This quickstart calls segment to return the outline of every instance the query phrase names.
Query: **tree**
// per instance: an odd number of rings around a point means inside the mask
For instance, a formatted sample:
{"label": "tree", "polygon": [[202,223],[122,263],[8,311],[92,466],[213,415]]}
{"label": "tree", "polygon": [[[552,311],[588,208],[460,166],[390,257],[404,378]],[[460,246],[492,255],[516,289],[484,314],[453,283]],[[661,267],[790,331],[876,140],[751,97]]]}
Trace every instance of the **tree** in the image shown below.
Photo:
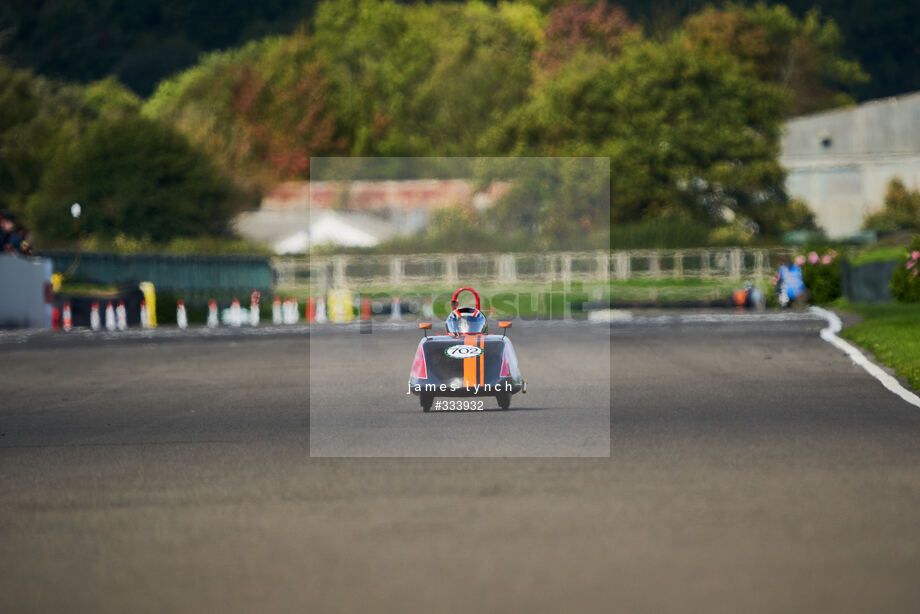
{"label": "tree", "polygon": [[243,189],[258,192],[278,181],[308,177],[309,157],[345,154],[348,141],[340,132],[329,98],[327,80],[306,34],[299,32],[289,37],[268,38],[240,49],[209,55],[201,64],[161,84],[156,93],[144,106],[143,114],[170,124],[208,152],[223,172]]}
{"label": "tree", "polygon": [[329,81],[329,96],[342,132],[348,137],[351,153],[358,156],[381,155],[411,155],[415,153],[407,142],[408,138],[393,125],[396,120],[404,118],[418,86],[429,74],[436,60],[435,41],[449,25],[440,22],[434,8],[419,6],[408,9],[392,1],[370,0],[342,0],[320,4],[313,23],[313,38],[318,58]]}
{"label": "tree", "polygon": [[613,61],[590,54],[579,54],[534,93],[532,101],[511,115],[506,123],[486,136],[494,148],[516,155],[610,155],[612,218],[617,224],[653,215],[685,215],[718,223],[725,207],[758,221],[758,212],[771,202],[783,201],[783,172],[776,159],[783,95],[775,86],[762,82],[752,70],[719,50],[686,46],[677,37],[664,43],[645,41],[627,45]]}
{"label": "tree", "polygon": [[34,95],[31,75],[26,71],[15,71],[0,62],[0,207],[22,211],[24,199],[39,183],[42,165],[42,147],[48,136],[37,120],[40,109],[40,102]]}
{"label": "tree", "polygon": [[0,31],[3,35],[3,51],[17,66],[27,66],[50,77],[87,83],[113,75],[141,95],[149,95],[160,80],[195,63],[202,53],[235,46],[272,34],[292,32],[300,21],[310,16],[317,0],[223,0],[219,2],[199,0],[43,0],[39,2],[5,2],[0,5]]}
{"label": "tree", "polygon": [[865,229],[880,231],[888,231],[907,230],[920,232],[920,192],[913,190],[908,190],[901,179],[895,177],[889,183],[884,202],[884,209],[866,217],[864,225]]}
{"label": "tree", "polygon": [[75,238],[69,211],[70,203],[79,202],[84,205],[83,231],[110,239],[120,233],[135,238],[147,237],[160,243],[174,237],[224,233],[231,215],[236,211],[235,192],[222,178],[203,152],[190,145],[183,136],[156,121],[136,116],[112,120],[99,119],[92,123],[84,134],[65,149],[50,163],[42,179],[40,189],[30,199],[29,206],[35,230],[43,240],[62,240]]}
{"label": "tree", "polygon": [[606,158],[574,157],[535,157],[525,158],[481,159],[476,166],[476,175],[479,185],[487,185],[494,180],[510,182],[510,191],[491,208],[483,221],[496,231],[494,235],[495,245],[510,242],[533,249],[581,249],[606,247],[608,243],[610,203],[609,186],[609,164]]}
{"label": "tree", "polygon": [[626,40],[639,34],[639,29],[622,7],[601,1],[591,6],[579,3],[566,4],[555,8],[550,12],[544,34],[545,40],[543,49],[538,54],[538,63],[546,70],[551,71],[558,68],[576,52],[595,52],[612,58],[620,50]]}
{"label": "tree", "polygon": [[730,3],[720,10],[710,7],[686,20],[683,27],[687,45],[721,50],[752,66],[760,78],[790,91],[785,110],[786,115],[799,115],[854,102],[845,90],[869,79],[857,62],[844,59],[841,55],[843,40],[834,21],[822,18],[818,10],[811,10],[800,20],[787,7],[759,2],[749,7]]}
{"label": "tree", "polygon": [[0,61],[0,207],[8,208],[27,216],[27,199],[37,189],[46,166],[60,148],[77,137],[85,124],[101,113],[101,107],[86,94],[95,86],[86,89],[67,84],[56,83],[33,75],[29,71],[15,70]]}
{"label": "tree", "polygon": [[462,7],[440,7],[438,17],[444,32],[435,45],[436,60],[415,91],[410,93],[403,117],[393,117],[394,134],[403,134],[410,145],[409,152],[415,155],[471,155],[482,152],[479,142],[482,134],[515,108],[526,101],[533,78],[532,56],[538,47],[541,34],[540,14],[528,7],[505,4],[495,9],[475,2]]}

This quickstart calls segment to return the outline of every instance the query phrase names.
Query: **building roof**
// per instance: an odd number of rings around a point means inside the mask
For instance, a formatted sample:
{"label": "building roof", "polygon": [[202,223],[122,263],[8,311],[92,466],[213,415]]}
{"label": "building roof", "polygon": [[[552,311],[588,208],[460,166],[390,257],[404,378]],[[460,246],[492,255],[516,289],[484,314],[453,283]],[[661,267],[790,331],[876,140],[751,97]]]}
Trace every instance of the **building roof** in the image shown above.
{"label": "building roof", "polygon": [[505,182],[493,182],[484,189],[477,192],[474,181],[461,179],[442,180],[357,181],[351,182],[313,181],[285,182],[276,185],[263,197],[260,210],[283,211],[314,209],[340,209],[356,211],[432,210],[458,204],[474,204],[481,208],[490,205],[507,193],[511,185]]}

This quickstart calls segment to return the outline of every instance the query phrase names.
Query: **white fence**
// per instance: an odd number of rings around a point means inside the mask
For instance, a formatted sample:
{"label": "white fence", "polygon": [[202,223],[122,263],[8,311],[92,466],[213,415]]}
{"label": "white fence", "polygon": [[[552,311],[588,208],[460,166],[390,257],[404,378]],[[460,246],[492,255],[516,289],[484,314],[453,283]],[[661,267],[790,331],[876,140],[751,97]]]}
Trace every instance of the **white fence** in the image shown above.
{"label": "white fence", "polygon": [[307,286],[348,288],[396,287],[441,283],[453,285],[461,283],[490,285],[541,283],[604,282],[608,280],[687,278],[722,280],[762,279],[770,274],[779,257],[792,255],[789,249],[739,248],[708,249],[476,254],[429,254],[380,256],[344,255],[309,258],[277,258],[272,261],[276,287],[288,289]]}

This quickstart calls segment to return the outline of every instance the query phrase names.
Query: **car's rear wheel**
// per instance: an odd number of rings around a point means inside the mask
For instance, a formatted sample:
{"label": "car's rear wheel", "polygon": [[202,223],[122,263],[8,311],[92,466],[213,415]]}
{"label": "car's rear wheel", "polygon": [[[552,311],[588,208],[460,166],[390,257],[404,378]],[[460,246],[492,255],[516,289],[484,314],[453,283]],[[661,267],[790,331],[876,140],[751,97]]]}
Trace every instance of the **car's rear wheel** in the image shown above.
{"label": "car's rear wheel", "polygon": [[433,395],[427,394],[420,394],[419,398],[421,406],[424,412],[430,412],[433,402]]}
{"label": "car's rear wheel", "polygon": [[511,401],[511,393],[502,393],[497,395],[497,400],[499,405],[502,410],[506,410],[510,407]]}

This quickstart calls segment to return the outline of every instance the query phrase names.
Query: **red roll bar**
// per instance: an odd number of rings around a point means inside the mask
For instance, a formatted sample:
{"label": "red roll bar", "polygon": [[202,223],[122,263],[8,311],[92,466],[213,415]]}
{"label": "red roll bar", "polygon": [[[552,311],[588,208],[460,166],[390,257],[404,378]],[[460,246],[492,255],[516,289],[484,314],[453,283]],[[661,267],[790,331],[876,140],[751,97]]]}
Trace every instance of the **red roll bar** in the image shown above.
{"label": "red roll bar", "polygon": [[477,292],[473,288],[469,287],[460,287],[454,294],[451,303],[452,308],[456,308],[459,304],[458,299],[459,294],[464,291],[469,291],[474,295],[475,299],[475,305],[477,310],[480,310],[480,298]]}

